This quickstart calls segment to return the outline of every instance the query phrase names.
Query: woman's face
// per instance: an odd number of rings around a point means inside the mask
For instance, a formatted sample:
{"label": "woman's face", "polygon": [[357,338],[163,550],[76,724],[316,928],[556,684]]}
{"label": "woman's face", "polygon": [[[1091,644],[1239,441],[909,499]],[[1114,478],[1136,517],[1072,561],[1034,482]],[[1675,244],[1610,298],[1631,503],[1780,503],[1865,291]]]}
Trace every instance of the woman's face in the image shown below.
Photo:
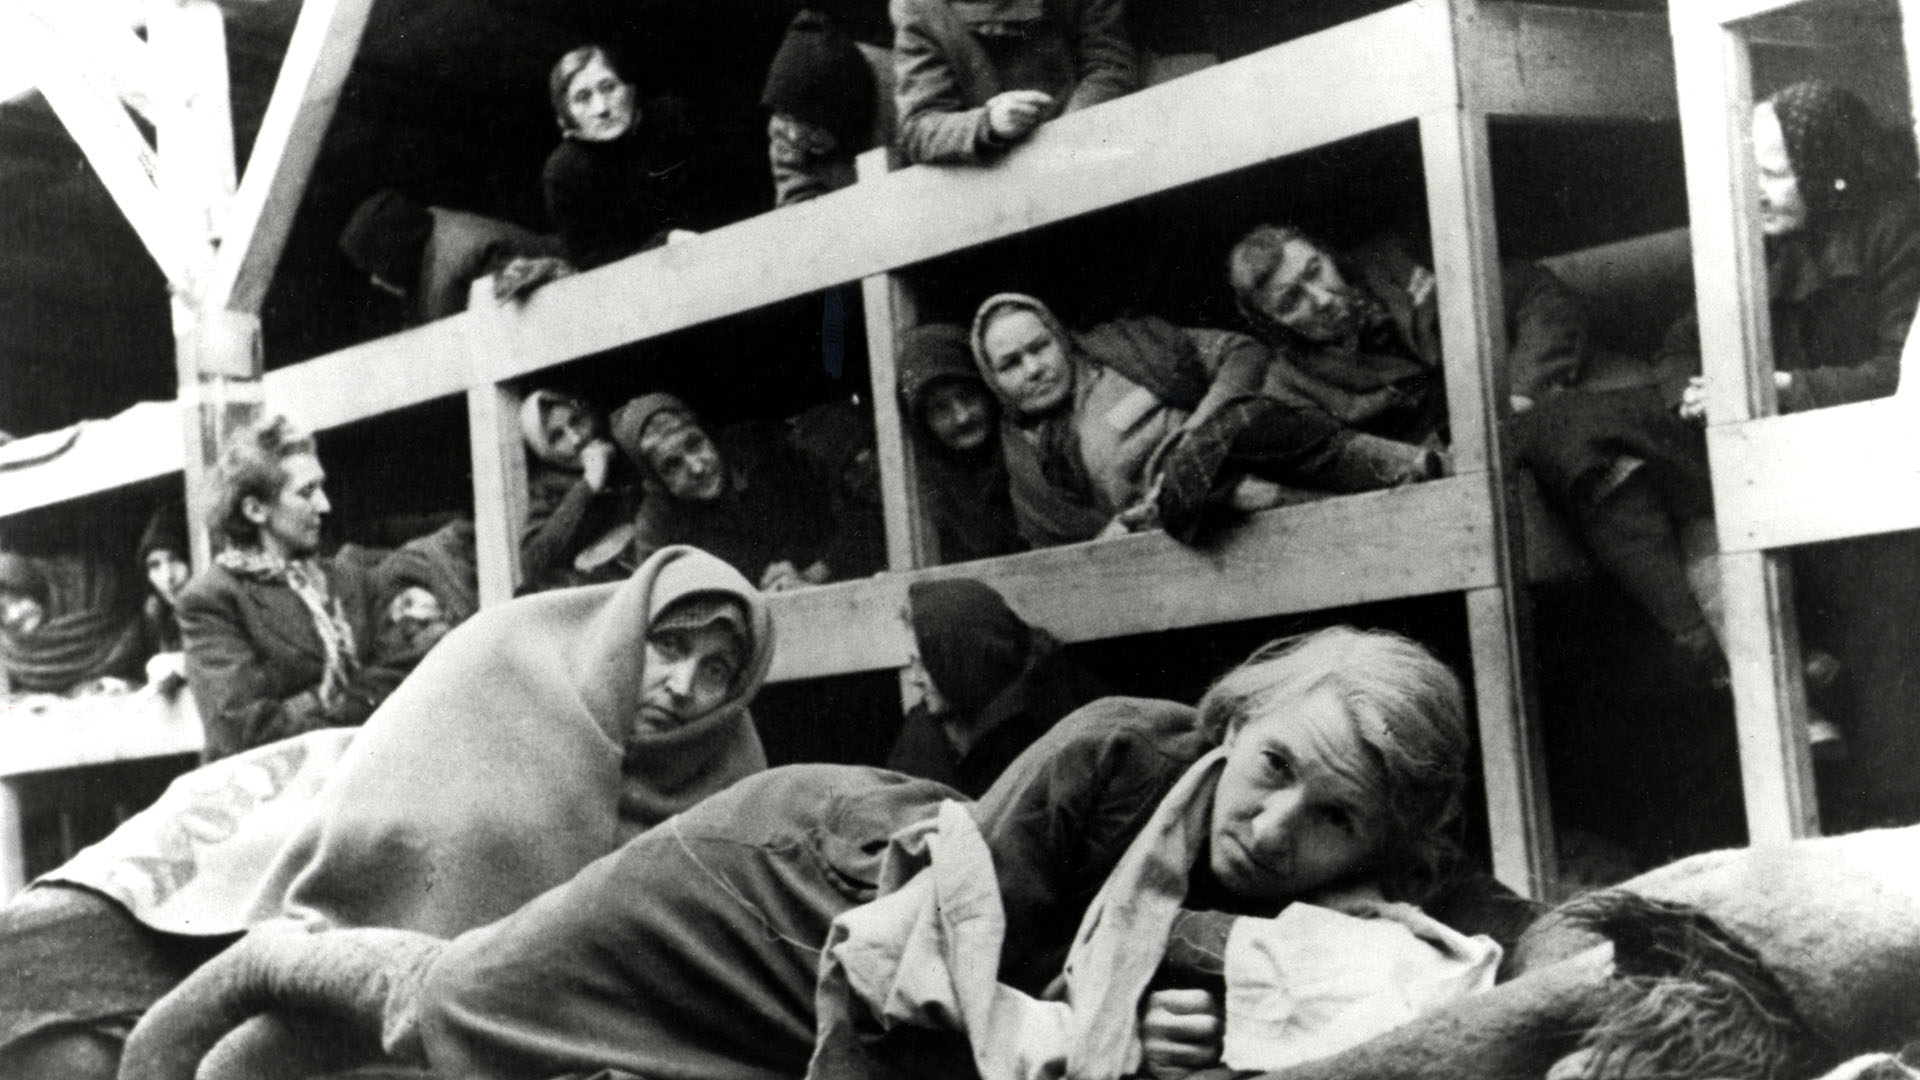
{"label": "woman's face", "polygon": [[190,567],[179,554],[169,549],[157,548],[148,553],[145,560],[145,573],[154,593],[170,602],[175,599],[180,589],[184,587],[190,576]]}
{"label": "woman's face", "polygon": [[643,732],[659,733],[674,730],[707,714],[726,700],[745,660],[738,637],[721,622],[693,628],[664,627],[649,634],[644,645],[643,677],[639,703],[634,715],[635,726]]}
{"label": "woman's face", "polygon": [[981,337],[996,391],[1013,411],[1026,416],[1047,413],[1062,403],[1072,390],[1072,373],[1063,344],[1034,311],[1011,307],[992,317]]}
{"label": "woman's face", "polygon": [[1210,867],[1216,879],[1234,895],[1251,900],[1282,900],[1300,897],[1371,868],[1384,844],[1383,776],[1336,692],[1324,687],[1247,719],[1227,740],[1228,756],[1216,790],[1212,811]]}
{"label": "woman's face", "polygon": [[577,463],[581,451],[593,437],[593,418],[584,410],[569,402],[561,402],[547,410],[541,427],[548,446],[556,457],[568,462]]}
{"label": "woman's face", "polygon": [[611,69],[602,56],[597,55],[573,77],[568,84],[566,103],[574,137],[587,142],[611,142],[627,133],[636,121],[635,93],[632,86]]}
{"label": "woman's face", "polygon": [[1791,233],[1805,226],[1808,210],[1790,160],[1781,125],[1773,105],[1763,103],[1754,109],[1752,134],[1759,194],[1760,224],[1764,236],[1777,236]]}
{"label": "woman's face", "polygon": [[969,452],[983,446],[992,434],[992,407],[985,389],[976,383],[958,379],[949,379],[937,383],[928,391],[924,413],[928,429],[941,444],[957,452]]}

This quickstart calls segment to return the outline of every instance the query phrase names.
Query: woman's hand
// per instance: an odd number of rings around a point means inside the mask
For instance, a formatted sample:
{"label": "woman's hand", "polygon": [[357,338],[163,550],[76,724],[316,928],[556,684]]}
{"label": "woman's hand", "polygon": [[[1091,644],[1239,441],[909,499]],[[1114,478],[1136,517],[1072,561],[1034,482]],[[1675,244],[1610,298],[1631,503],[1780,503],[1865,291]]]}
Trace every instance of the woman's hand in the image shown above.
{"label": "woman's hand", "polygon": [[1704,423],[1706,418],[1707,385],[1705,375],[1696,375],[1691,377],[1684,391],[1677,411],[1681,419],[1697,423]]}
{"label": "woman's hand", "polygon": [[616,450],[615,444],[605,439],[594,439],[581,449],[580,456],[584,478],[592,491],[599,492],[604,490],[612,457]]}
{"label": "woman's hand", "polygon": [[1032,90],[1014,90],[1000,93],[988,99],[985,105],[989,128],[994,138],[1004,143],[1017,141],[1030,133],[1053,107],[1054,99],[1044,92]]}
{"label": "woman's hand", "polygon": [[1144,1054],[1142,1073],[1158,1080],[1171,1080],[1218,1064],[1221,1058],[1225,1024],[1222,1003],[1212,991],[1200,989],[1158,990],[1148,995],[1139,1028]]}

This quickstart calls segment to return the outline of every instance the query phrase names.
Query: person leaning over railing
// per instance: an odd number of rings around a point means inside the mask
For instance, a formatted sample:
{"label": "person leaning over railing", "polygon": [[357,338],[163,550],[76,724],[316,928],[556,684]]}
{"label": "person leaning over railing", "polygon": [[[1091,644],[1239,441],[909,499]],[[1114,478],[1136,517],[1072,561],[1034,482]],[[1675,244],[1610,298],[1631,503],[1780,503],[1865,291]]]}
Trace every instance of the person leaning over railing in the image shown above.
{"label": "person leaning over railing", "polygon": [[972,358],[967,329],[956,324],[923,324],[902,334],[897,362],[902,414],[916,444],[919,498],[934,532],[941,562],[954,563],[1022,551],[1027,547],[1015,517],[1000,440],[1000,407]]}
{"label": "person leaning over railing", "polygon": [[885,49],[853,40],[826,15],[810,10],[797,14],[769,68],[761,101],[771,112],[768,127],[768,151],[777,207],[806,201],[855,183],[855,158],[863,151],[892,143],[896,129],[891,56]]}
{"label": "person leaning over railing", "polygon": [[605,436],[602,424],[591,408],[578,397],[539,388],[529,393],[520,410],[520,426],[528,457],[528,516],[520,538],[522,591],[533,592],[560,587],[620,580],[637,565],[628,550],[637,495],[616,446]]}
{"label": "person leaning over railing", "polygon": [[893,52],[901,148],[911,163],[980,163],[1024,140],[1044,121],[1125,95],[1140,86],[1135,52],[1126,34],[1123,0],[892,0],[890,7],[895,33]]}

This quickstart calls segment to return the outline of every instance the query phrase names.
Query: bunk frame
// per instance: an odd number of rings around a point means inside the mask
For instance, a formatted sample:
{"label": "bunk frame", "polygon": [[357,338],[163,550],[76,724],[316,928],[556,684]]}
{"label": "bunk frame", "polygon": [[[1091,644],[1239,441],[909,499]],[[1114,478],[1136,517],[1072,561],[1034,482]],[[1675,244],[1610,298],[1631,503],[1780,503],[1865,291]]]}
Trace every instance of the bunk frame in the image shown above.
{"label": "bunk frame", "polygon": [[[0,482],[0,516],[188,467],[189,488],[223,424],[265,401],[320,430],[454,394],[465,395],[469,418],[483,604],[512,594],[517,522],[525,515],[515,380],[555,365],[832,287],[860,281],[865,297],[891,574],[778,596],[776,679],[799,679],[904,666],[912,642],[900,615],[908,582],[961,573],[993,583],[1026,616],[1069,642],[1340,607],[1389,598],[1462,593],[1469,635],[1495,874],[1531,896],[1549,889],[1555,863],[1543,755],[1528,669],[1527,557],[1500,421],[1508,398],[1491,358],[1503,352],[1487,127],[1491,115],[1591,118],[1672,116],[1674,76],[1665,20],[1651,16],[1516,3],[1509,0],[1415,0],[1045,125],[1019,152],[983,169],[889,168],[883,154],[862,160],[860,184],[548,286],[517,308],[477,301],[466,313],[259,376],[257,321],[236,328],[208,319],[215,340],[183,343],[181,399],[145,410],[139,422],[101,421],[82,434],[102,446],[139,446],[139,454],[97,453],[75,467]],[[1260,514],[1216,549],[1196,552],[1155,533],[950,566],[931,566],[893,389],[893,341],[914,320],[901,270],[963,249],[1409,120],[1417,124],[1441,291],[1441,332],[1457,475],[1406,489],[1323,501]],[[335,0],[325,17],[335,36],[357,37],[351,10],[364,0]],[[173,446],[153,442],[154,409],[172,410]],[[1403,60],[1383,67],[1370,60],[1388,52]]]}

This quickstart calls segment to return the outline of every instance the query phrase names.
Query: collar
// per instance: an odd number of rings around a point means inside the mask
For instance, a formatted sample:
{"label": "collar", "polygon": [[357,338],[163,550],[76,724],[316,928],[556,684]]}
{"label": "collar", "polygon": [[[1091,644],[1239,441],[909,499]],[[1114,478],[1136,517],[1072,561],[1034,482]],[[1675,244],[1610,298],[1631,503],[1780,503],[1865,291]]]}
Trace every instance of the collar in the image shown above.
{"label": "collar", "polygon": [[1816,232],[1806,230],[1784,237],[1771,238],[1767,241],[1769,300],[1775,302],[1801,303],[1838,279],[1865,277],[1863,224],[1854,213],[1834,219],[1829,226]]}

